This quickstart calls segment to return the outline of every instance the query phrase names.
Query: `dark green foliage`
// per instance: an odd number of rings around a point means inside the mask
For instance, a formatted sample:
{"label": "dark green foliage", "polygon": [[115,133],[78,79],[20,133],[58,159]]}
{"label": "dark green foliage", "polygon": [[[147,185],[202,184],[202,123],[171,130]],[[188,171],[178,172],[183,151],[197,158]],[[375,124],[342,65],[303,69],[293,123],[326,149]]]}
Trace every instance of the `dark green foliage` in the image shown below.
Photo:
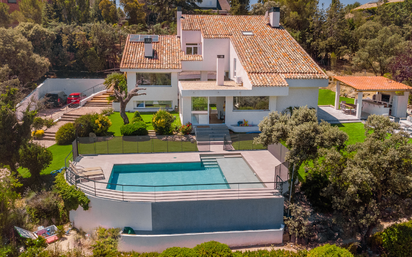
{"label": "dark green foliage", "polygon": [[332,206],[332,200],[330,195],[325,195],[321,194],[323,189],[329,185],[329,181],[326,175],[314,172],[310,172],[306,177],[306,180],[302,184],[301,191],[303,191],[306,196],[313,207],[322,212],[328,212],[333,211]]}
{"label": "dark green foliage", "polygon": [[184,248],[178,247],[173,247],[165,250],[158,256],[161,257],[194,257],[198,256],[198,255],[195,250],[191,248],[187,248],[183,247]]}
{"label": "dark green foliage", "polygon": [[98,114],[96,113],[92,113],[94,114],[89,114],[83,115],[76,119],[74,125],[77,132],[77,136],[80,137],[89,137],[89,133],[93,132],[93,125],[95,121],[98,117]]}
{"label": "dark green foliage", "polygon": [[382,232],[375,234],[374,236],[376,240],[375,242],[380,242],[384,252],[390,257],[404,257],[411,256],[412,238],[412,220],[410,221],[398,224],[395,224],[387,228]]}
{"label": "dark green foliage", "polygon": [[160,110],[153,115],[152,123],[153,127],[157,134],[165,135],[166,134],[170,134],[172,131],[172,124],[175,120],[175,116],[164,110]]}
{"label": "dark green foliage", "polygon": [[306,251],[302,251],[296,252],[284,250],[269,250],[271,251],[265,250],[258,250],[256,251],[246,251],[242,253],[243,252],[234,252],[233,255],[235,257],[242,257],[240,256],[247,257],[304,257],[308,256]]}
{"label": "dark green foliage", "polygon": [[80,205],[84,210],[88,210],[90,201],[84,193],[79,189],[78,189],[73,185],[69,185],[66,181],[64,177],[64,173],[59,173],[56,177],[54,184],[54,190],[59,194],[63,201],[65,209],[68,211],[73,210],[77,210],[77,209]]}
{"label": "dark green foliage", "polygon": [[48,167],[53,159],[53,155],[51,151],[44,147],[38,144],[33,143],[29,143],[29,144],[21,148],[19,152],[20,156],[19,165],[30,170],[31,176],[35,178],[39,178],[41,171]]}
{"label": "dark green foliage", "polygon": [[124,125],[121,126],[120,130],[122,135],[125,136],[130,136],[147,135],[148,133],[147,129],[146,128],[146,124],[142,121],[137,121],[139,122],[135,122]]}
{"label": "dark green foliage", "polygon": [[62,200],[60,196],[56,192],[50,191],[43,191],[36,193],[31,193],[26,199],[26,210],[33,224],[44,224],[45,221],[51,224],[58,223],[56,224],[61,224],[68,221],[68,213],[64,209],[64,205]]}
{"label": "dark green foliage", "polygon": [[47,246],[46,239],[45,239],[42,237],[37,237],[39,238],[32,240],[34,239],[27,239],[26,244],[27,247],[45,247]]}
{"label": "dark green foliage", "polygon": [[310,250],[308,254],[306,255],[309,257],[353,257],[353,256],[347,249],[341,248],[335,245],[334,245],[327,244],[322,246],[314,248],[315,249]]}
{"label": "dark green foliage", "polygon": [[136,111],[136,113],[135,111],[132,119],[132,122],[143,121],[143,119],[140,114],[139,111]]}
{"label": "dark green foliage", "polygon": [[207,257],[211,256],[222,257],[228,257],[233,256],[231,249],[225,244],[220,243],[215,241],[209,241],[211,242],[206,242],[198,245],[193,248],[197,253],[199,257]]}
{"label": "dark green foliage", "polygon": [[53,120],[54,119],[50,118],[48,119],[44,119],[43,122],[46,127],[49,128],[56,124]]}
{"label": "dark green foliage", "polygon": [[44,124],[44,120],[43,119],[39,117],[35,117],[33,121],[33,124],[32,125],[35,130],[38,130],[42,128]]}
{"label": "dark green foliage", "polygon": [[56,143],[59,145],[67,145],[72,143],[75,139],[75,128],[73,123],[67,123],[60,127],[56,134]]}

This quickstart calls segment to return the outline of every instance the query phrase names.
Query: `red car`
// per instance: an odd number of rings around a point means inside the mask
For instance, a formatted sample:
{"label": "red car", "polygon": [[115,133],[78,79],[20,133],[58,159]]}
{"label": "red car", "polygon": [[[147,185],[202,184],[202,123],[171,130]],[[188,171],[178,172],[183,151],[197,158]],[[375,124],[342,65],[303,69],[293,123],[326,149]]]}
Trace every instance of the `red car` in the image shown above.
{"label": "red car", "polygon": [[72,93],[68,96],[67,100],[67,104],[80,104],[80,101],[84,98],[82,98],[80,93]]}

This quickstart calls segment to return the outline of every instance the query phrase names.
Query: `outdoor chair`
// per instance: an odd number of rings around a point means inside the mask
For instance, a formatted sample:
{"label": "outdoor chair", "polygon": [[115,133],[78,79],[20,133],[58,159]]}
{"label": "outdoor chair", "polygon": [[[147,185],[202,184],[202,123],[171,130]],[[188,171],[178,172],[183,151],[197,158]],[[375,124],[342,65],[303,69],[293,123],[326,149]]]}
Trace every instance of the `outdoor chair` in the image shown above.
{"label": "outdoor chair", "polygon": [[104,177],[104,173],[101,167],[97,167],[85,168],[78,165],[76,166],[75,167],[74,163],[70,162],[70,167],[73,172],[76,175],[80,177],[88,177],[97,176]]}

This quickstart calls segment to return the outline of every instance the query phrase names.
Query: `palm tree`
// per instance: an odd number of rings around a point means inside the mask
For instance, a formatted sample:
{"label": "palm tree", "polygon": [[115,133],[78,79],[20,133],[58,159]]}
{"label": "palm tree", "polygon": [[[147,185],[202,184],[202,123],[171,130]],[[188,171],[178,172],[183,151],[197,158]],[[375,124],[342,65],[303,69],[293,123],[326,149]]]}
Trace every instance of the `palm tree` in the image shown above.
{"label": "palm tree", "polygon": [[129,120],[126,114],[126,106],[133,96],[146,95],[146,93],[138,93],[139,90],[145,90],[145,88],[138,88],[138,85],[136,84],[135,88],[128,92],[127,91],[127,81],[125,76],[121,73],[113,73],[108,75],[104,82],[107,89],[113,89],[113,95],[111,100],[115,100],[120,102],[120,114],[123,119],[124,124],[128,124]]}

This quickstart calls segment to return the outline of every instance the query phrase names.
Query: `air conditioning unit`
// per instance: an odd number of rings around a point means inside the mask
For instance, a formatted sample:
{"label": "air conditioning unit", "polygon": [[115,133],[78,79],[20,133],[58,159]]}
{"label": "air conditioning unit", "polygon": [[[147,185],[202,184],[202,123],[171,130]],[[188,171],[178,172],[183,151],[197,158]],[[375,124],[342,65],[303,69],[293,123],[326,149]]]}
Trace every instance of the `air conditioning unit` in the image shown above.
{"label": "air conditioning unit", "polygon": [[236,77],[235,78],[235,83],[238,84],[242,84],[242,77],[238,76]]}

